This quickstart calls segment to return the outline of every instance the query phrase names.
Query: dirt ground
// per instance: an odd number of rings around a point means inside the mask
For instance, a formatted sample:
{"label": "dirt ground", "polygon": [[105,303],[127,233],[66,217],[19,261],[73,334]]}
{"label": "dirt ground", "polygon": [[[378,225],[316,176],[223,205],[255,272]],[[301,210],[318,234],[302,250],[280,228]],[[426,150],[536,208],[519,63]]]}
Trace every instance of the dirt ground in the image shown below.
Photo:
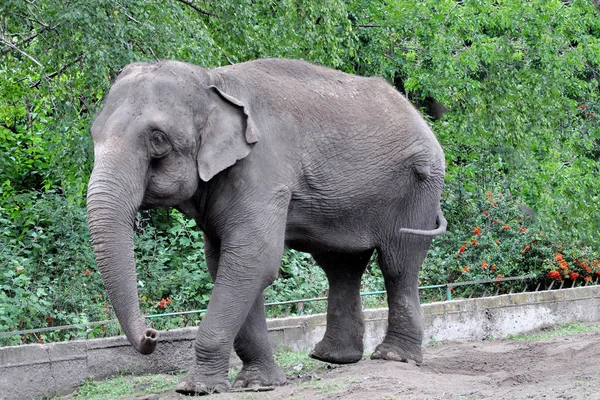
{"label": "dirt ground", "polygon": [[[600,399],[600,328],[592,332],[581,333],[542,340],[524,341],[502,340],[447,342],[425,347],[424,362],[420,367],[404,363],[364,360],[354,365],[334,366],[308,376],[301,375],[270,392],[220,394],[203,397],[208,400],[275,399],[402,399],[416,400],[459,399],[469,400],[484,399]],[[171,392],[150,396],[151,399],[172,400],[183,400],[187,398]]]}

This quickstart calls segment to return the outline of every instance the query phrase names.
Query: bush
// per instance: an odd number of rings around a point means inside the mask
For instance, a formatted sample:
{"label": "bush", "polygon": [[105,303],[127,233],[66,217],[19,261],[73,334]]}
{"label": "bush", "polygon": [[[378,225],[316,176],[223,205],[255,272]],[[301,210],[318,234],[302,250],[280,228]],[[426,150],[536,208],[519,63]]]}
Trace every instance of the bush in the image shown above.
{"label": "bush", "polygon": [[[92,267],[94,258],[89,242],[85,209],[55,193],[48,192],[18,195],[11,199],[12,209],[0,208],[1,229],[0,265],[4,265],[0,287],[0,331],[8,331],[86,322],[103,319],[103,288],[96,270]],[[68,331],[27,337],[26,341],[40,341],[72,336]],[[12,337],[9,343],[19,340]]]}
{"label": "bush", "polygon": [[[526,283],[529,290],[535,290],[540,284],[542,289],[549,287],[548,272],[555,267],[554,259],[556,254],[561,253],[568,254],[572,271],[580,274],[567,276],[570,285],[583,285],[591,282],[600,270],[597,266],[600,254],[592,248],[571,241],[568,234],[562,235],[555,231],[545,231],[542,223],[533,211],[508,191],[495,188],[489,190],[481,189],[466,193],[457,191],[447,195],[443,203],[444,208],[460,212],[463,219],[449,226],[449,232],[435,239],[421,274],[421,285],[432,285],[456,282],[487,280],[505,277],[530,276]],[[524,290],[522,282],[506,282],[501,284],[501,291],[515,289]],[[587,272],[576,260],[590,268]]]}

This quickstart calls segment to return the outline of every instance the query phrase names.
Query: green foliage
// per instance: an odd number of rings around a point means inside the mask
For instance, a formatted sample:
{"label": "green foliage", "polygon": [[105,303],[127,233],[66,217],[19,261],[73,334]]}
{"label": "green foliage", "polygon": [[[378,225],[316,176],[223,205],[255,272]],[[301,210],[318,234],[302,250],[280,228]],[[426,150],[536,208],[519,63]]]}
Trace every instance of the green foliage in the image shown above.
{"label": "green foliage", "polygon": [[[299,252],[292,250],[287,250],[283,256],[280,277],[270,286],[265,291],[265,296],[268,302],[280,302],[300,299],[315,298],[326,296],[327,290],[327,283],[324,272],[319,268],[308,254]],[[318,302],[310,302],[299,305],[297,303],[289,305],[273,306],[268,309],[270,316],[277,317],[293,315],[298,315],[304,313],[324,312],[326,309],[326,302],[320,301]]]}
{"label": "green foliage", "polygon": [[[2,220],[0,231],[4,245],[0,249],[0,263],[3,267],[0,283],[0,331],[18,330],[85,322],[102,319],[103,289],[97,273],[93,267],[93,255],[90,249],[85,212],[78,204],[52,192],[17,195],[12,201],[16,207],[12,212],[12,218]],[[26,341],[53,339],[54,333],[41,336],[29,336]],[[69,337],[69,332],[61,332],[58,337]],[[20,338],[13,336],[12,341]]]}
{"label": "green foliage", "polygon": [[[436,98],[449,110],[442,118],[430,121],[446,153],[447,175],[442,207],[449,221],[449,233],[436,239],[421,274],[421,284],[428,284],[529,274],[545,285],[558,279],[547,274],[557,270],[563,283],[583,284],[585,277],[596,273],[600,247],[600,73],[600,17],[591,0],[547,1],[414,0],[385,2],[365,0],[292,1],[250,0],[222,1],[51,1],[5,0],[0,7],[0,273],[0,331],[104,320],[113,317],[94,264],[85,218],[85,193],[94,155],[88,128],[111,82],[126,63],[174,58],[210,67],[262,57],[300,58],[345,71],[387,79],[419,107]],[[156,313],[205,308],[212,288],[203,257],[201,232],[177,212],[164,210],[141,214],[136,230],[136,254],[142,311]],[[306,254],[290,251],[283,258],[281,277],[266,292],[267,302],[326,296],[327,290],[323,273]],[[82,330],[3,339],[3,344],[117,333],[117,326],[109,325]],[[383,279],[373,260],[363,280],[363,291],[383,289]],[[195,324],[200,316],[153,320],[158,328]],[[299,314],[298,304],[271,308],[271,315]],[[325,303],[304,304],[303,312],[324,310]],[[366,305],[380,306],[384,297],[365,298]],[[567,273],[557,255],[568,265]]]}
{"label": "green foliage", "polygon": [[[138,265],[138,288],[142,309],[149,314],[161,314],[167,312],[206,309],[213,285],[205,263],[203,248],[203,238],[194,221],[187,219],[175,210],[165,211],[153,212],[149,217],[140,219],[139,231],[135,238],[136,258]],[[198,313],[171,319],[157,319],[154,323],[161,329],[178,326],[196,325],[201,317]]]}

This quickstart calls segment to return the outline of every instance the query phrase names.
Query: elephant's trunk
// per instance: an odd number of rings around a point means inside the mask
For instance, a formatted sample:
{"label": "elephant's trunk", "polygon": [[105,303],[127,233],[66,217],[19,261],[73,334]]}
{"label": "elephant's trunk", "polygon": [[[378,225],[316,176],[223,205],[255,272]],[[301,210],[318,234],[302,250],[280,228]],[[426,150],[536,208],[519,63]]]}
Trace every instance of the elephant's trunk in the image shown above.
{"label": "elephant's trunk", "polygon": [[96,262],[101,272],[102,279],[119,322],[128,339],[135,349],[142,354],[151,354],[157,345],[158,333],[155,329],[147,328],[141,315],[138,298],[136,268],[134,258],[133,233],[135,216],[143,198],[143,173],[129,173],[137,168],[125,166],[96,159],[95,166],[89,182],[87,201],[88,220]]}

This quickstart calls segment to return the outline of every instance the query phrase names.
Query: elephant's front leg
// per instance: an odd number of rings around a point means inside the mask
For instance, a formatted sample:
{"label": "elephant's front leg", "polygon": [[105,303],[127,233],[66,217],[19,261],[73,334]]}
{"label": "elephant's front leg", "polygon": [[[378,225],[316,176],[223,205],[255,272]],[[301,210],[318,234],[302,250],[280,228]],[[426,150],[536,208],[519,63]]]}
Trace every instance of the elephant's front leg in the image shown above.
{"label": "elephant's front leg", "polygon": [[[176,389],[177,392],[187,394],[204,394],[228,391],[230,387],[227,374],[232,346],[239,332],[245,338],[246,329],[242,329],[251,313],[256,304],[256,299],[260,298],[265,287],[273,281],[277,274],[283,250],[283,242],[285,223],[281,222],[280,226],[256,227],[244,226],[243,230],[239,229],[226,240],[221,240],[218,261],[218,269],[215,274],[215,282],[207,312],[199,327],[195,343],[195,363]],[[254,358],[264,360],[273,357],[270,352]],[[209,259],[217,260],[213,248],[208,249]],[[255,326],[255,318],[251,317],[247,328]],[[260,333],[266,333],[266,322],[263,329]],[[257,353],[262,353],[264,347],[261,343],[261,348]],[[253,235],[244,235],[244,232],[253,232]]]}
{"label": "elephant's front leg", "polygon": [[[237,376],[233,388],[246,388],[267,387],[284,384],[286,379],[282,369],[275,363],[268,337],[268,332],[262,291],[256,300],[234,342],[234,348],[238,356],[243,361],[243,368]],[[215,282],[218,269],[220,249],[220,242],[205,235],[204,239],[206,263],[212,278]]]}

